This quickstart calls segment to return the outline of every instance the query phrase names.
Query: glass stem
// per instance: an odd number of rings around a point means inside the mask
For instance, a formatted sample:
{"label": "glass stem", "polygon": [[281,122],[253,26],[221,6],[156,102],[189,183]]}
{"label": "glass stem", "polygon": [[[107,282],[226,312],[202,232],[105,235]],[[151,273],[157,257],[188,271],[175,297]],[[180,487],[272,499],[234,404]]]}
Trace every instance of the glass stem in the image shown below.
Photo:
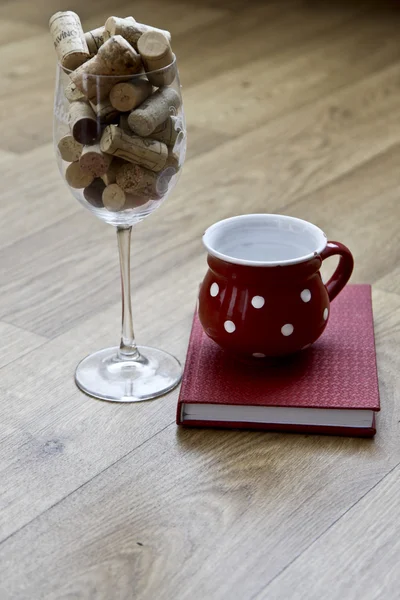
{"label": "glass stem", "polygon": [[136,360],[141,358],[135,342],[132,319],[131,295],[130,278],[130,248],[132,227],[124,228],[118,226],[117,231],[121,277],[122,301],[122,326],[121,339],[119,353],[119,358],[123,359]]}

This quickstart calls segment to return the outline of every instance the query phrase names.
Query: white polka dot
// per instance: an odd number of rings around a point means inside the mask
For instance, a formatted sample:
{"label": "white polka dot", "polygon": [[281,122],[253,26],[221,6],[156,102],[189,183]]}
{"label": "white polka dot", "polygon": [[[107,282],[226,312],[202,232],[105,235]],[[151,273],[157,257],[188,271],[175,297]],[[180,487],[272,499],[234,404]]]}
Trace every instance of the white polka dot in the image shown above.
{"label": "white polka dot", "polygon": [[210,294],[212,297],[216,297],[217,296],[219,292],[219,288],[218,284],[214,282],[211,286],[210,289]]}
{"label": "white polka dot", "polygon": [[285,336],[289,336],[293,333],[294,329],[293,325],[291,324],[285,324],[281,329],[281,333]]}
{"label": "white polka dot", "polygon": [[328,319],[328,315],[329,313],[328,308],[325,308],[323,314],[323,319],[326,321]]}
{"label": "white polka dot", "polygon": [[303,302],[307,303],[308,302],[311,300],[311,293],[309,289],[304,289],[301,293],[300,295]]}
{"label": "white polka dot", "polygon": [[254,352],[252,356],[256,358],[264,358],[266,355],[265,354],[256,352],[255,354]]}
{"label": "white polka dot", "polygon": [[252,306],[257,309],[259,309],[263,307],[265,303],[265,299],[261,296],[254,296],[251,301]]}
{"label": "white polka dot", "polygon": [[233,333],[236,329],[236,327],[234,323],[232,321],[228,320],[224,322],[224,326],[225,330],[229,333]]}

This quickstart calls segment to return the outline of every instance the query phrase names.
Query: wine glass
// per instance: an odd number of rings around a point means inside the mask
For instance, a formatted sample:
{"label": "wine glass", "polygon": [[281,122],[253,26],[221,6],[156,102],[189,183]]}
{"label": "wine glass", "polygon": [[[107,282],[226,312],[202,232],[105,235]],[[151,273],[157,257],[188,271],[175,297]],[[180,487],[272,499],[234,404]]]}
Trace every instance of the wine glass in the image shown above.
{"label": "wine glass", "polygon": [[[87,209],[100,219],[116,227],[119,251],[122,294],[122,331],[120,345],[99,350],[83,359],[76,368],[75,381],[79,388],[91,396],[108,401],[135,402],[155,398],[171,390],[180,382],[182,370],[179,361],[167,352],[154,348],[136,345],[132,322],[130,282],[130,244],[132,227],[160,207],[177,183],[186,154],[186,130],[176,58],[171,65],[148,74],[141,73],[122,77],[112,76],[86,75],[84,93],[72,81],[71,72],[58,65],[57,70],[54,112],[54,143],[59,169],[74,197]],[[157,93],[159,111],[150,118],[143,111]],[[139,105],[130,111],[132,103],[139,101]],[[165,85],[157,89],[153,83]],[[110,97],[120,110],[111,104]]]}

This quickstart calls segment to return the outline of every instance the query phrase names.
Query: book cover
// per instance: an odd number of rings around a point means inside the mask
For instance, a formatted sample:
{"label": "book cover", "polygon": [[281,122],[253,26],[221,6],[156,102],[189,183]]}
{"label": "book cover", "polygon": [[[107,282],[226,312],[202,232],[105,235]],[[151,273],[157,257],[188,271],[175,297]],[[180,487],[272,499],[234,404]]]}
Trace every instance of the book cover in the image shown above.
{"label": "book cover", "polygon": [[[205,335],[195,313],[177,410],[177,424],[191,426],[247,428],[371,436],[375,434],[375,412],[380,409],[372,310],[371,285],[348,285],[332,303],[329,322],[323,335],[308,349],[286,358],[242,361],[227,353]],[[265,406],[272,410],[265,411]]]}

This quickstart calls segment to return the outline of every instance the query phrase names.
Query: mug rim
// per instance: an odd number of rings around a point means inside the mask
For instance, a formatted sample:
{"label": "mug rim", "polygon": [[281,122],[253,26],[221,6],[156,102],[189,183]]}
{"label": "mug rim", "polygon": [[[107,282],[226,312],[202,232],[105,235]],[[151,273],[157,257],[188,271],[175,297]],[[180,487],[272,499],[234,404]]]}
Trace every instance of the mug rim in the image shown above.
{"label": "mug rim", "polygon": [[[237,265],[252,266],[284,266],[297,264],[305,262],[321,254],[327,244],[327,237],[323,230],[310,222],[296,217],[271,213],[251,213],[230,217],[219,221],[207,228],[202,238],[203,243],[209,254],[214,257],[229,263]],[[212,247],[210,238],[214,232],[224,224],[228,224],[233,222],[251,220],[257,219],[266,221],[272,218],[284,221],[297,223],[307,227],[317,235],[318,243],[315,250],[304,255],[290,259],[270,261],[264,260],[251,260],[232,257],[221,252]]]}

